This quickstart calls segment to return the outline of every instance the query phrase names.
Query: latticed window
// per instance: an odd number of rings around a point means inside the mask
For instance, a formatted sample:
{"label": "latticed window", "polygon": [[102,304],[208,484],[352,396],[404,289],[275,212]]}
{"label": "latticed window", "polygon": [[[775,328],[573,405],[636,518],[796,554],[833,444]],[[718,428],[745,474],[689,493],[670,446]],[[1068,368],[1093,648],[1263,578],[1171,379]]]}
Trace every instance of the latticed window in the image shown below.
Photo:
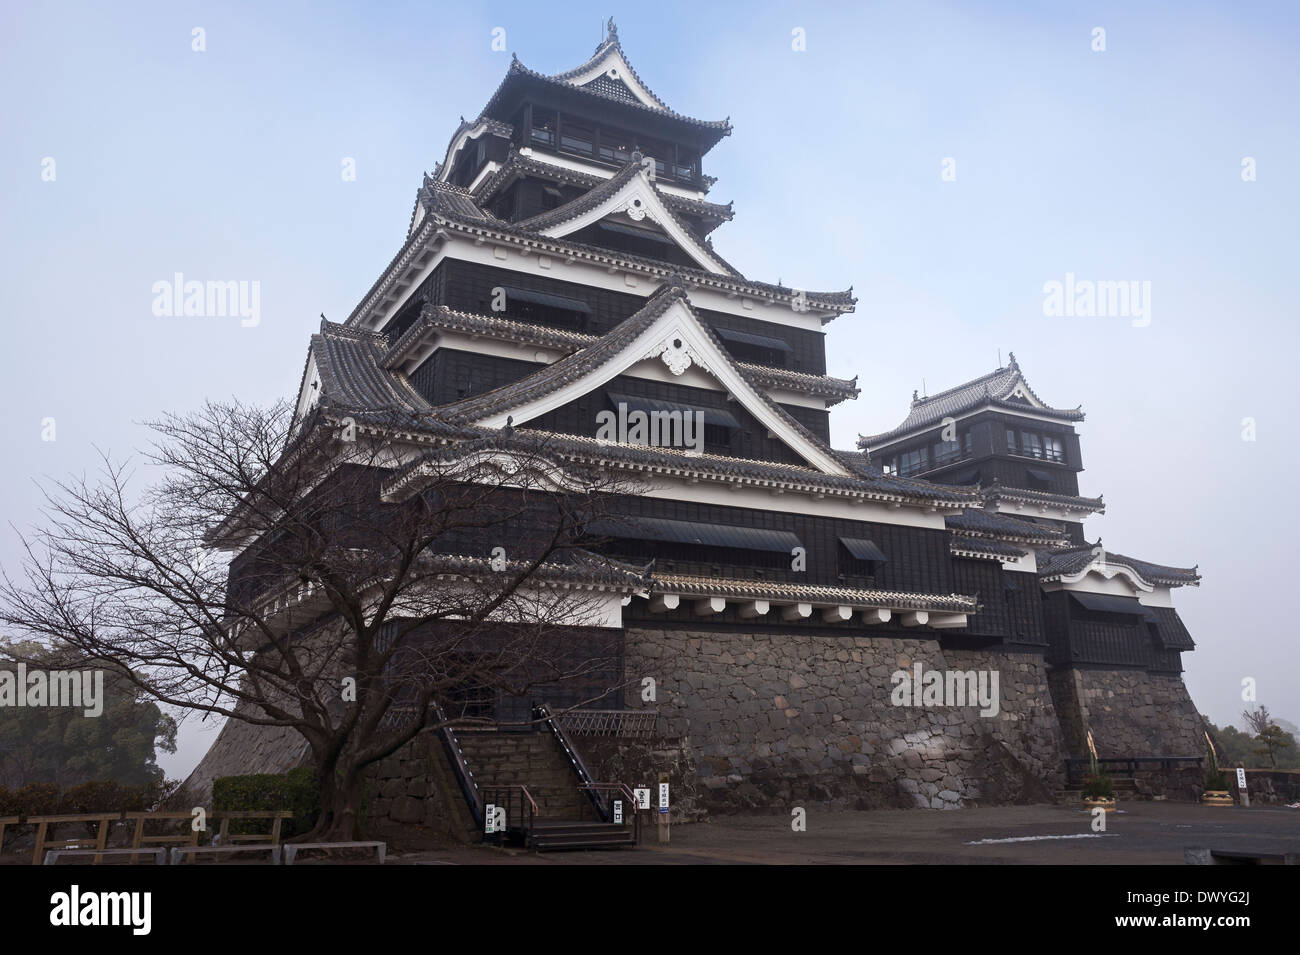
{"label": "latticed window", "polygon": [[1022,451],[1024,455],[1040,458],[1043,456],[1043,452],[1042,439],[1038,434],[1021,431]]}
{"label": "latticed window", "polygon": [[1061,438],[1048,435],[1044,437],[1044,443],[1043,448],[1045,459],[1053,461],[1063,463],[1065,460],[1064,446]]}
{"label": "latticed window", "polygon": [[902,453],[899,457],[899,474],[904,476],[917,473],[924,470],[928,467],[928,452],[926,448],[920,448]]}
{"label": "latticed window", "polygon": [[944,464],[958,459],[962,454],[962,444],[956,440],[951,441],[943,441],[936,444],[934,448],[934,460],[936,465]]}

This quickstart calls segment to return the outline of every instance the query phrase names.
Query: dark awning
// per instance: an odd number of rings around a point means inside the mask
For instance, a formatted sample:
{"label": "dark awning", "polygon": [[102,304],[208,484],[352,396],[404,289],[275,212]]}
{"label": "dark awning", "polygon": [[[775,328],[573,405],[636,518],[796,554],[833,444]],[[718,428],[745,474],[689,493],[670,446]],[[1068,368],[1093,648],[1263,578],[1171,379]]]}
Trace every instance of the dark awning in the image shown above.
{"label": "dark awning", "polygon": [[947,478],[944,483],[948,483],[956,485],[971,485],[979,483],[979,468],[971,468],[951,477]]}
{"label": "dark awning", "polygon": [[731,413],[724,409],[673,402],[630,395],[610,391],[607,396],[614,405],[625,404],[629,411],[658,412],[677,412],[681,413],[700,412],[705,425],[737,429],[741,427],[740,423]]}
{"label": "dark awning", "polygon": [[871,540],[863,539],[840,537],[840,541],[855,559],[881,562],[889,560],[882,550]]}
{"label": "dark awning", "polygon": [[596,536],[637,539],[757,551],[790,553],[793,548],[802,546],[798,537],[792,532],[757,528],[643,517],[626,517],[596,521],[587,527],[589,533]]}
{"label": "dark awning", "polygon": [[1148,621],[1149,626],[1154,627],[1157,637],[1165,650],[1193,650],[1196,645],[1186,627],[1173,609],[1169,608],[1161,614],[1154,614]]}
{"label": "dark awning", "polygon": [[1149,609],[1140,604],[1136,598],[1127,596],[1070,592],[1071,598],[1082,607],[1088,611],[1131,615],[1154,620],[1155,616]]}
{"label": "dark awning", "polygon": [[511,301],[518,301],[587,314],[591,313],[591,308],[583,301],[571,298],[507,286],[502,286],[503,290],[506,296],[507,309]]}
{"label": "dark awning", "polygon": [[781,339],[723,328],[714,328],[715,333],[724,341],[732,343],[741,344],[783,352],[793,352],[791,346]]}

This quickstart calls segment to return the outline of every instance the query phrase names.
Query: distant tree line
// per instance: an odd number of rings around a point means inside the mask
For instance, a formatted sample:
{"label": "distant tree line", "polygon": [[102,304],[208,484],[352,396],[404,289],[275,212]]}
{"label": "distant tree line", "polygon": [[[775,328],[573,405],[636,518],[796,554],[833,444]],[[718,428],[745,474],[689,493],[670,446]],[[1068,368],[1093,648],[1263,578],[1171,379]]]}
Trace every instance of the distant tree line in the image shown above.
{"label": "distant tree line", "polygon": [[1270,769],[1300,769],[1300,749],[1296,745],[1296,728],[1294,724],[1274,718],[1262,704],[1257,710],[1243,710],[1242,718],[1246,727],[1244,731],[1230,725],[1218,727],[1207,717],[1203,717],[1214,740],[1221,766]]}

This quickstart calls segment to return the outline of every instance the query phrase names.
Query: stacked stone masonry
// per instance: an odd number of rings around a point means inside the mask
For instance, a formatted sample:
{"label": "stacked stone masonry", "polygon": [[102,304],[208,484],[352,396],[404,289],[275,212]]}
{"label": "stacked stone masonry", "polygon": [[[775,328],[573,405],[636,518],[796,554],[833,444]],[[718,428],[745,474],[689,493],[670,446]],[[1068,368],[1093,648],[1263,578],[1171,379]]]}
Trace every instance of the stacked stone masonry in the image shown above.
{"label": "stacked stone masonry", "polygon": [[[980,802],[1042,801],[1062,785],[1063,740],[1049,694],[1045,664],[1038,655],[943,650],[935,640],[824,636],[791,633],[640,630],[628,632],[627,674],[630,681],[655,678],[662,734],[693,739],[702,804],[709,809],[732,810],[815,804],[838,808],[912,807],[953,808]],[[997,715],[981,716],[979,706],[895,706],[891,701],[895,671],[910,671],[918,661],[925,670],[981,670],[998,672],[1000,697]]]}

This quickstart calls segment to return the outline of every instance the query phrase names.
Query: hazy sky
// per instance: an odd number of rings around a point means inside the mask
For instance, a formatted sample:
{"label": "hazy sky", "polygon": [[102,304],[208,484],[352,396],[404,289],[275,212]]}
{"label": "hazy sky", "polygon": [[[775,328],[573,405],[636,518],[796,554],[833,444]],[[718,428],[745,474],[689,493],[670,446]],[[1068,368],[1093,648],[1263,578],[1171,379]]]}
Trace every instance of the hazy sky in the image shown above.
{"label": "hazy sky", "polygon": [[[0,352],[0,392],[7,417],[0,562],[13,567],[17,548],[10,527],[36,518],[36,480],[92,467],[95,446],[126,454],[145,442],[140,420],[227,396],[266,402],[295,392],[319,313],[343,320],[402,244],[420,174],[441,158],[460,116],[476,117],[507,70],[511,51],[534,70],[561,72],[589,57],[611,12],[636,71],[673,109],[706,119],[730,116],[736,131],[704,159],[718,201],[736,200],[736,218],[713,235],[719,251],[750,277],[813,289],[855,288],[858,309],[829,325],[830,373],[858,379],[864,393],[831,416],[836,447],[898,424],[916,387],[934,392],[988,371],[1012,349],[1034,388],[1048,404],[1084,407],[1082,493],[1105,496],[1109,512],[1086,525],[1113,552],[1201,569],[1204,585],[1179,591],[1175,600],[1199,647],[1184,658],[1193,700],[1218,723],[1237,720],[1245,676],[1277,715],[1300,723],[1300,667],[1291,605],[1295,528],[1298,205],[1298,14],[1291,3],[871,3],[863,5],[610,3],[5,4],[0,16],[0,248],[5,345]],[[152,285],[179,272],[192,279],[260,282],[260,320],[155,317]],[[1044,315],[1044,283],[1077,280],[1150,282],[1150,319]],[[182,777],[202,754],[214,728],[187,724],[167,773]],[[491,51],[492,28],[505,28],[508,53]],[[340,176],[344,158],[355,159],[356,181]],[[791,50],[794,29],[806,32],[806,51]],[[45,418],[55,419],[55,441],[41,440]],[[1243,418],[1254,418],[1256,440],[1243,440]],[[1254,159],[1255,181],[1242,180],[1245,158]],[[207,49],[192,50],[197,26]]]}

